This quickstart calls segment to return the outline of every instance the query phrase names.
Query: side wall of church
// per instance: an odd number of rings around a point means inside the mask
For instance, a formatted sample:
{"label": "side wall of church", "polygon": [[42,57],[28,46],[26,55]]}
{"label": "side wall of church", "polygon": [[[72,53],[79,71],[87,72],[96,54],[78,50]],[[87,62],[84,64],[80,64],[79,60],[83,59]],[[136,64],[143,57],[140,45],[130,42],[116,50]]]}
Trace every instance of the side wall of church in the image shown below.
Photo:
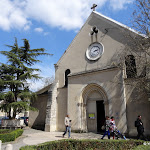
{"label": "side wall of church", "polygon": [[[137,88],[136,84],[136,80],[134,79],[126,79],[125,82],[126,88],[125,88],[127,100],[127,117],[128,127],[128,131],[130,135],[137,135],[137,130],[135,126],[134,127],[134,122],[137,118],[138,115],[141,115],[145,130],[145,134],[150,134],[150,116],[149,118],[150,110],[150,102],[148,100],[147,95],[142,92],[141,89]],[[134,82],[134,86],[133,84]]]}
{"label": "side wall of church", "polygon": [[44,130],[45,126],[46,111],[42,111],[45,110],[46,110],[48,95],[46,94],[42,95],[39,95],[38,98],[31,106],[36,108],[39,110],[37,111],[30,111],[29,114],[29,126],[33,128],[40,129]]}

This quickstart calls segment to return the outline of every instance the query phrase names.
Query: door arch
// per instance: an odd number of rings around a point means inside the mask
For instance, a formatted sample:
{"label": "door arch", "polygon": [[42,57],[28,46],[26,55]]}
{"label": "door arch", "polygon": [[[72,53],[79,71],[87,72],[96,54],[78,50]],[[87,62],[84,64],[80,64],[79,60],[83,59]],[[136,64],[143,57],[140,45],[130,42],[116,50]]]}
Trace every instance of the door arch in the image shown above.
{"label": "door arch", "polygon": [[[82,130],[83,130],[91,132],[99,132],[102,125],[104,121],[105,115],[107,115],[109,114],[108,101],[106,93],[103,88],[99,85],[94,83],[90,83],[92,84],[89,84],[83,89],[82,94],[82,100],[83,106],[81,112],[82,120],[81,118]],[[103,110],[104,112],[102,116],[101,116],[97,113],[103,112],[97,109],[105,109]],[[98,121],[98,117],[101,122],[99,124]]]}

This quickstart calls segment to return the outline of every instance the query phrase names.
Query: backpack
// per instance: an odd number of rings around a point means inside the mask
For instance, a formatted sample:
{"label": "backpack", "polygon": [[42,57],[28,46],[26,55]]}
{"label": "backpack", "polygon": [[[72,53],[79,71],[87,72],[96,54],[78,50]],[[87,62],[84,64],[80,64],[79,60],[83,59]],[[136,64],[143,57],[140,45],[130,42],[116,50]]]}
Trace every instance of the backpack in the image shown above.
{"label": "backpack", "polygon": [[137,119],[134,124],[135,127],[137,127]]}

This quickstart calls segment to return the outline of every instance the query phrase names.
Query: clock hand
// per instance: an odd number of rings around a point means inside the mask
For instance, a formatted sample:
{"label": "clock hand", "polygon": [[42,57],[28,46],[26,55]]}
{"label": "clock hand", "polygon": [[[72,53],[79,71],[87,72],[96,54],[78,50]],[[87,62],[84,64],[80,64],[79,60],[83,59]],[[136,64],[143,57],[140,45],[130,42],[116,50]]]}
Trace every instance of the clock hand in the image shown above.
{"label": "clock hand", "polygon": [[94,49],[94,53],[97,53],[98,55],[99,51],[97,48],[95,51]]}

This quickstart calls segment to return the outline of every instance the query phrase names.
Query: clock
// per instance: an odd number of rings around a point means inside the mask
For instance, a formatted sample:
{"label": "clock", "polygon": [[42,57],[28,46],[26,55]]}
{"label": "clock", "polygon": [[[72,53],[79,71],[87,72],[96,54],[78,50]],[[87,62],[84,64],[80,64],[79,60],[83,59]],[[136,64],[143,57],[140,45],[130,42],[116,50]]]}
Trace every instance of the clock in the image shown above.
{"label": "clock", "polygon": [[99,59],[102,55],[104,51],[104,48],[102,44],[97,42],[93,43],[88,47],[88,48],[86,52],[86,57],[90,60],[94,60],[94,61]]}

